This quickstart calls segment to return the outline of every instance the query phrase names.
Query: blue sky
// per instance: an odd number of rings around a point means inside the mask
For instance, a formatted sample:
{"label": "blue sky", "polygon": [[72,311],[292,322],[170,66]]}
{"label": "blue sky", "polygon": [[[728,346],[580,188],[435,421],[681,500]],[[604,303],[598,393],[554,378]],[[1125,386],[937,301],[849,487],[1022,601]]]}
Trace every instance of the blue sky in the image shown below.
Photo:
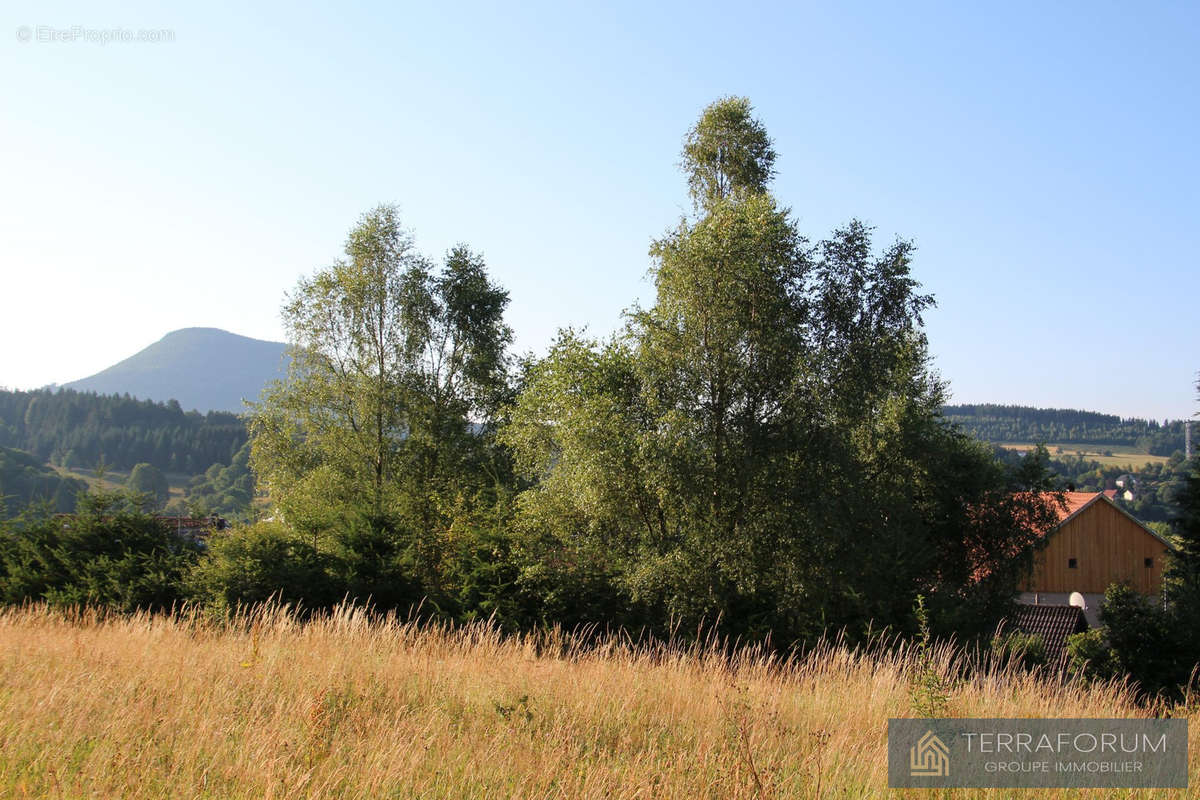
{"label": "blue sky", "polygon": [[[918,243],[915,275],[939,302],[927,320],[932,352],[957,401],[1073,407],[1154,418],[1190,416],[1197,407],[1200,183],[1197,149],[1200,7],[1194,4],[996,4],[988,11],[965,4],[610,5],[366,4],[347,6],[209,4],[186,10],[153,3],[16,2],[0,13],[0,266],[0,386],[26,387],[83,378],[178,328],[209,325],[260,338],[280,339],[279,306],[297,278],[333,261],[358,214],[381,202],[397,202],[423,250],[436,257],[459,241],[483,252],[494,275],[512,294],[510,317],[520,350],[542,351],[561,325],[609,332],[632,302],[652,300],[646,248],[688,208],[685,181],[676,168],[682,136],[708,102],[731,93],[750,97],[780,152],[774,190],[814,240],[855,216],[875,226],[880,244],[900,235]],[[82,30],[170,30],[172,42],[38,41],[75,26]]]}

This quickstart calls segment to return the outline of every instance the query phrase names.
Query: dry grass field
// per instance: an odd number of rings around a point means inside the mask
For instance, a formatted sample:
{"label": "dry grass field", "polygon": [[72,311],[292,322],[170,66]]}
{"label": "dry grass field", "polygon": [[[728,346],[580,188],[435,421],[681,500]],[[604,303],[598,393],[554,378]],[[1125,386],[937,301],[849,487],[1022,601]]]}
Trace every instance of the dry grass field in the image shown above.
{"label": "dry grass field", "polygon": [[[214,623],[197,614],[180,618],[68,618],[38,607],[0,611],[0,795],[7,797],[194,798],[870,798],[890,796],[886,786],[885,720],[913,714],[908,687],[911,659],[901,654],[872,657],[832,644],[788,663],[748,650],[729,662],[706,648],[634,647],[619,640],[587,649],[556,633],[511,639],[483,625],[450,631],[399,622],[372,622],[353,608],[305,625],[276,609],[259,610],[229,623]],[[1121,686],[1084,689],[1053,684],[1023,673],[994,670],[953,690],[945,713],[960,716],[1145,716]],[[1184,797],[1185,791],[1086,793],[1044,790],[1035,797]],[[1022,793],[957,790],[934,795],[910,790],[897,797],[1021,797]],[[945,670],[953,657],[941,649],[934,659]],[[1190,761],[1195,784],[1198,746],[1193,743]]]}

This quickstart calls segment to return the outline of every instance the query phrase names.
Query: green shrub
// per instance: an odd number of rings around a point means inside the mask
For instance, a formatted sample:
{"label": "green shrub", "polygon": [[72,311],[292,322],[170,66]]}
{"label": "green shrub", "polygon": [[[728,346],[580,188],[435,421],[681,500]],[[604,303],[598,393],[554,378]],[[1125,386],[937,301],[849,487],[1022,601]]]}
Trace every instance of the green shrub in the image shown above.
{"label": "green shrub", "polygon": [[918,595],[914,609],[918,631],[915,650],[915,661],[909,679],[910,699],[914,713],[919,717],[934,718],[943,716],[948,708],[951,693],[960,685],[954,677],[944,674],[939,666],[932,638],[930,619],[923,595]]}
{"label": "green shrub", "polygon": [[186,577],[199,557],[199,545],[177,534],[153,517],[141,512],[126,494],[82,494],[79,500],[79,512],[73,515],[25,517],[14,522],[0,537],[0,601],[11,603],[42,600],[58,606],[100,606],[122,611],[167,609],[187,597]]}
{"label": "green shrub", "polygon": [[1121,674],[1121,665],[1105,637],[1103,629],[1092,629],[1087,631],[1071,635],[1067,638],[1068,667],[1069,673],[1085,684],[1109,680]]}
{"label": "green shrub", "polygon": [[386,516],[371,518],[364,515],[352,517],[330,532],[333,558],[330,562],[335,580],[349,599],[383,610],[395,609],[404,612],[421,606],[425,611],[441,612],[445,604],[434,548],[397,518]]}
{"label": "green shrub", "polygon": [[1028,634],[1014,630],[994,637],[991,644],[993,652],[1001,658],[1007,661],[1015,661],[1020,663],[1027,669],[1047,664],[1047,657],[1044,640],[1040,634]]}
{"label": "green shrub", "polygon": [[1105,625],[1107,640],[1121,668],[1135,680],[1147,695],[1175,693],[1188,681],[1193,661],[1188,657],[1187,640],[1195,620],[1181,620],[1168,608],[1138,593],[1126,585],[1109,586],[1102,608],[1102,619]]}
{"label": "green shrub", "polygon": [[190,584],[196,596],[208,604],[220,608],[229,608],[273,599],[301,606],[310,610],[330,607],[341,599],[342,595],[331,575],[331,558],[316,549],[311,541],[294,533],[281,524],[264,522],[212,534],[208,542],[208,553],[197,565],[191,576]]}

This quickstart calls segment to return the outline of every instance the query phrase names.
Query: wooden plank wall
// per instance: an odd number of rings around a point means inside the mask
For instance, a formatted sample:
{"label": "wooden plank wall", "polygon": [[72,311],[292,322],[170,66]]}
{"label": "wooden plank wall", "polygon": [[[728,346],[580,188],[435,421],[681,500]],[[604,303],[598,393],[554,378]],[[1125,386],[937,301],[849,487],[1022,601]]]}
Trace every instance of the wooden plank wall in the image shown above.
{"label": "wooden plank wall", "polygon": [[[1157,596],[1160,592],[1166,550],[1165,545],[1105,500],[1098,500],[1067,522],[1051,535],[1045,547],[1036,554],[1033,578],[1023,591],[1103,593],[1110,584],[1127,582],[1140,593]],[[1076,558],[1077,567],[1073,569],[1068,566],[1071,558]],[[1145,558],[1152,558],[1152,567],[1145,567]]]}

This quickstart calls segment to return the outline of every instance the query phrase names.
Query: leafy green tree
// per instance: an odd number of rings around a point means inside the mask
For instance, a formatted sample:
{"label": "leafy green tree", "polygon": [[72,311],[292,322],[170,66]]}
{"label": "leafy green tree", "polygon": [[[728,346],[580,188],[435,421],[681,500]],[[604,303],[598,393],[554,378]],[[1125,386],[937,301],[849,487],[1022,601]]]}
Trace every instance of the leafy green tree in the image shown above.
{"label": "leafy green tree", "polygon": [[399,584],[414,584],[404,597],[434,590],[448,518],[445,510],[460,496],[473,497],[487,488],[487,467],[493,458],[486,423],[505,394],[507,348],[512,334],[502,319],[509,295],[489,281],[482,258],[461,245],[449,252],[440,271],[419,253],[393,207],[381,206],[364,215],[348,235],[344,259],[300,282],[282,312],[292,351],[288,378],[269,387],[251,416],[251,465],[289,525],[308,536],[319,551],[338,554],[355,596],[372,595],[377,602]]}
{"label": "leafy green tree", "polygon": [[[583,341],[568,332],[530,378],[506,435],[527,474],[542,481],[522,499],[529,530],[554,531],[553,541],[539,535],[540,549],[566,547],[574,570],[595,576],[614,572],[633,602],[696,618],[730,611],[729,603],[753,594],[770,562],[769,537],[788,507],[762,501],[799,490],[787,468],[801,378],[795,368],[804,340],[806,314],[800,289],[808,267],[808,255],[785,211],[764,190],[775,155],[744,99],[728,99],[708,108],[686,142],[684,158],[698,218],[685,221],[651,248],[658,299],[652,308],[631,314],[626,335],[606,345]],[[539,561],[561,561],[541,552]]]}
{"label": "leafy green tree", "polygon": [[775,154],[772,143],[763,125],[753,117],[753,110],[747,98],[728,97],[711,105],[705,109],[698,124],[689,132],[685,140],[681,165],[688,176],[689,190],[697,208],[712,208],[731,195],[739,193],[763,193],[774,174]]}
{"label": "leafy green tree", "polygon": [[126,487],[129,491],[145,498],[148,508],[158,510],[163,508],[169,498],[170,487],[166,476],[156,467],[151,464],[143,462],[135,465],[127,480]]}
{"label": "leafy green tree", "polygon": [[1200,459],[1192,463],[1179,488],[1173,492],[1178,511],[1171,523],[1177,548],[1169,556],[1165,580],[1165,603],[1139,595],[1127,586],[1113,586],[1107,591],[1102,609],[1106,638],[1111,647],[1113,662],[1124,672],[1132,677],[1147,694],[1180,694],[1200,666],[1200,636],[1195,623],[1200,611]]}
{"label": "leafy green tree", "polygon": [[1200,455],[1184,466],[1186,473],[1181,478],[1179,487],[1173,492],[1177,512],[1171,523],[1176,549],[1170,556],[1166,577],[1166,590],[1168,602],[1176,617],[1178,628],[1184,639],[1184,646],[1189,666],[1200,664],[1200,632],[1194,622],[1200,617]]}
{"label": "leafy green tree", "polygon": [[942,386],[930,372],[920,314],[932,303],[910,276],[913,246],[901,240],[877,253],[868,228],[854,221],[814,248],[798,233],[789,213],[766,190],[776,156],[745,99],[727,98],[708,107],[685,141],[683,162],[696,211],[650,248],[657,295],[653,307],[631,311],[625,332],[607,342],[590,341],[568,330],[528,374],[502,439],[512,448],[520,471],[533,485],[519,497],[517,552],[527,561],[519,581],[554,598],[571,598],[571,587],[591,586],[579,614],[607,616],[610,604],[659,623],[719,618],[736,632],[791,638],[816,634],[829,625],[908,622],[916,594],[945,597],[975,585],[1012,587],[1009,556],[1029,543],[1031,523],[1018,520],[1005,473],[977,446],[941,422]]}

